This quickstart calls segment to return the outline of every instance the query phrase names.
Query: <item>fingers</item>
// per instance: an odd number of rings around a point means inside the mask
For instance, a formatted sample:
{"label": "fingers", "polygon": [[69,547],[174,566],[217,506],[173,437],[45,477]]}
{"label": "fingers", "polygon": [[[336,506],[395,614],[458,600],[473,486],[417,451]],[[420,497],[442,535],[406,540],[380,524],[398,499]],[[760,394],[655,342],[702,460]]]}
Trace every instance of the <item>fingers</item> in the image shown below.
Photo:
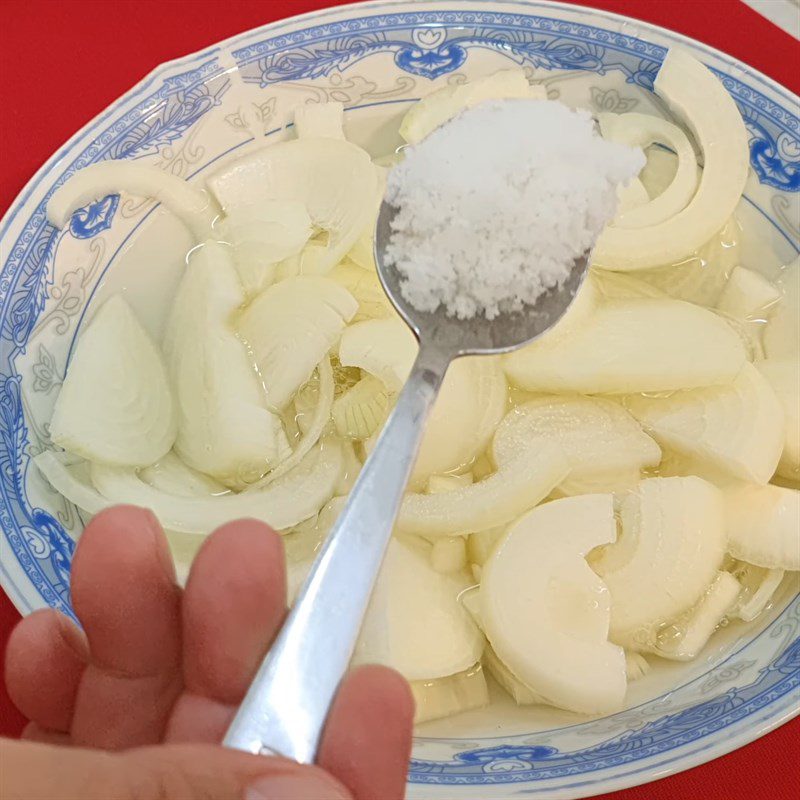
{"label": "fingers", "polygon": [[130,506],[120,506],[100,513],[90,522],[79,541],[72,567],[71,588],[74,608],[84,627],[91,651],[91,662],[83,674],[77,694],[71,732],[74,744],[115,749],[160,741],[171,708],[181,688],[180,653],[180,591],[174,581],[174,570],[163,532],[152,512]]}
{"label": "fingers", "polygon": [[221,527],[206,542],[196,557],[187,585],[183,603],[185,684],[188,690],[226,703],[236,703],[241,699],[258,664],[281,623],[286,611],[286,588],[283,548],[279,536],[263,523],[253,520],[240,520]]}
{"label": "fingers", "polygon": [[402,800],[405,794],[406,772],[411,751],[414,704],[408,684],[399,674],[387,668],[375,666],[365,666],[352,671],[344,680],[334,701],[322,740],[317,763],[348,787],[356,800]]}
{"label": "fingers", "polygon": [[183,599],[183,655],[184,683],[188,694],[181,698],[171,721],[168,736],[171,741],[219,741],[285,614],[286,592],[283,548],[279,536],[263,523],[252,520],[242,520],[222,526],[205,543],[194,561]]}
{"label": "fingers", "polygon": [[88,647],[83,633],[64,616],[50,608],[35,612],[19,622],[11,634],[6,651],[5,679],[9,695],[22,714],[42,728],[63,732],[70,730],[79,684],[88,660]]}
{"label": "fingers", "polygon": [[22,800],[73,800],[78,797],[82,800],[138,800],[142,798],[168,797],[183,800],[350,800],[350,795],[337,781],[321,770],[278,759],[251,755],[207,745],[150,747],[136,749],[120,754],[0,740],[0,761],[5,766],[0,772],[0,796]]}

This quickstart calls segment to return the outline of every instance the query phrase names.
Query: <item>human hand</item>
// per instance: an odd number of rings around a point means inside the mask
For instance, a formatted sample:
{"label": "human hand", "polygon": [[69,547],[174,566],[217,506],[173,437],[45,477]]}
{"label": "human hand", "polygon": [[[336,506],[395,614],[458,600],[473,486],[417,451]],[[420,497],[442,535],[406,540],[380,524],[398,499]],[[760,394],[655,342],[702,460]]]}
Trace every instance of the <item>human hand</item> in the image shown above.
{"label": "human hand", "polygon": [[306,767],[287,760],[246,754],[217,746],[286,612],[285,568],[281,538],[262,523],[246,519],[223,526],[207,539],[195,560],[185,590],[177,586],[172,560],[161,527],[150,512],[126,505],[97,514],[82,535],[73,560],[71,583],[73,605],[84,631],[53,610],[37,611],[18,623],[7,646],[6,679],[9,695],[30,722],[20,742],[3,741],[0,796],[9,800],[128,800],[139,798],[282,800],[398,800],[402,797],[411,741],[413,702],[406,682],[391,669],[365,666],[350,673],[340,686],[323,735],[316,767]]}

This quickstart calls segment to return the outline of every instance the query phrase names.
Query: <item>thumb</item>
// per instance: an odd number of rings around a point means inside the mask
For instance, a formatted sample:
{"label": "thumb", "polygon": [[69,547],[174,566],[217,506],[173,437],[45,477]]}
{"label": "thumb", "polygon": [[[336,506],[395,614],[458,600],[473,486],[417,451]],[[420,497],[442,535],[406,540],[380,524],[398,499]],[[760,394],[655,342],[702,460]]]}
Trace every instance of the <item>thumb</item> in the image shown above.
{"label": "thumb", "polygon": [[141,798],[168,798],[172,800],[353,800],[348,791],[332,777],[320,769],[277,758],[251,755],[210,745],[170,745],[141,748],[116,753],[4,740],[0,740],[0,796],[5,800],[137,800]]}

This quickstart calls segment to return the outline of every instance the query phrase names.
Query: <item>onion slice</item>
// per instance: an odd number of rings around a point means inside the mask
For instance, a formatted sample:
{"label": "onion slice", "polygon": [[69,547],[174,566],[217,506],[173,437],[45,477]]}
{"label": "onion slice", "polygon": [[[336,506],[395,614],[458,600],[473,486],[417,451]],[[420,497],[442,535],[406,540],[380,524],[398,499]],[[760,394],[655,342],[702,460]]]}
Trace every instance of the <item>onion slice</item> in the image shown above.
{"label": "onion slice", "polygon": [[631,396],[625,399],[625,406],[650,435],[665,448],[714,467],[743,480],[765,484],[773,476],[784,448],[785,434],[784,414],[780,401],[769,383],[752,364],[746,363],[737,377],[730,385],[676,392],[666,397]]}
{"label": "onion slice", "polygon": [[279,417],[267,409],[263,391],[244,344],[237,338],[230,321],[244,301],[244,293],[227,248],[210,240],[193,252],[174,300],[165,335],[164,352],[178,402],[178,435],[174,449],[188,465],[235,488],[256,481],[270,468],[288,456],[290,449]]}
{"label": "onion slice", "polygon": [[638,228],[606,227],[593,252],[593,262],[596,266],[619,271],[637,270],[677,263],[690,256],[721,229],[732,214],[743,193],[749,166],[748,136],[741,116],[732,98],[712,72],[684,50],[672,47],[669,51],[655,80],[655,91],[666,103],[670,110],[690,128],[703,154],[704,166],[698,189],[687,206],[676,214],[659,223]]}
{"label": "onion slice", "polygon": [[409,493],[403,501],[397,522],[397,531],[428,537],[460,535],[486,530],[513,521],[540,502],[556,486],[565,479],[569,471],[568,462],[559,447],[547,444],[538,449],[535,454],[527,453],[505,465],[484,480],[447,493],[431,494]]}
{"label": "onion slice", "polygon": [[153,487],[140,478],[134,470],[93,464],[90,469],[93,487],[80,479],[51,452],[47,451],[36,457],[34,462],[53,487],[71,502],[91,514],[95,514],[104,508],[121,503],[130,503],[151,509],[165,529],[183,533],[206,534],[228,521],[247,517],[262,520],[277,530],[287,529],[315,515],[331,498],[342,469],[342,448],[334,441],[325,441],[305,457],[296,468],[262,491],[204,497],[171,494]]}
{"label": "onion slice", "polygon": [[139,322],[131,308],[120,295],[114,295],[102,305],[80,338],[55,406],[50,426],[51,439],[56,444],[87,459],[120,466],[148,466],[163,456],[172,448],[177,432],[176,409],[161,354]]}
{"label": "onion slice", "polygon": [[534,509],[513,525],[483,568],[480,592],[480,621],[496,655],[518,680],[535,695],[542,695],[548,703],[580,713],[611,713],[622,706],[626,689],[626,664],[624,650],[608,641],[611,598],[601,579],[592,571],[584,558],[593,548],[616,540],[612,495],[594,494],[551,501]]}
{"label": "onion slice", "polygon": [[47,215],[50,222],[58,228],[63,228],[69,221],[74,212],[91,201],[101,198],[108,194],[124,191],[137,196],[152,198],[172,211],[189,229],[199,242],[210,236],[213,221],[219,212],[214,202],[207,193],[190,185],[186,181],[156,167],[128,161],[107,161],[88,166],[78,171],[54,192],[47,205]]}
{"label": "onion slice", "polygon": [[722,494],[714,486],[697,477],[680,478],[653,478],[642,481],[637,490],[623,497],[620,505],[621,533],[616,542],[592,554],[590,564],[611,591],[612,607],[610,632],[612,641],[632,650],[650,649],[659,626],[693,607],[700,599],[716,576],[725,554],[725,526]]}
{"label": "onion slice", "polygon": [[677,154],[678,164],[674,178],[665,191],[645,204],[630,209],[615,218],[613,225],[620,228],[639,228],[658,224],[677,214],[687,206],[697,190],[699,170],[693,148],[686,134],[676,125],[656,116],[631,112],[623,114],[604,113],[597,116],[603,137],[614,142],[644,149],[654,144],[670,148]]}
{"label": "onion slice", "polygon": [[305,205],[312,223],[320,233],[320,240],[312,239],[300,255],[300,273],[321,275],[327,273],[345,256],[365,227],[373,211],[376,186],[376,171],[367,152],[344,140],[311,137],[276,144],[256,151],[234,161],[208,178],[206,184],[227,215],[234,215],[239,208],[274,201],[299,201]]}
{"label": "onion slice", "polygon": [[317,276],[296,276],[272,285],[257,297],[240,316],[237,327],[240,335],[247,344],[255,360],[266,395],[268,406],[276,412],[286,407],[298,389],[308,381],[317,365],[337,343],[347,323],[356,313],[359,305],[346,289],[328,278]]}
{"label": "onion slice", "polygon": [[406,114],[400,125],[400,134],[407,143],[415,144],[460,112],[489,100],[520,99],[547,99],[547,91],[543,85],[530,85],[522,67],[497,71],[491,75],[458,85],[450,85],[433,92],[415,103]]}
{"label": "onion slice", "polygon": [[318,442],[330,418],[334,398],[335,388],[333,374],[329,357],[325,356],[318,366],[319,382],[318,401],[312,418],[308,427],[292,453],[282,462],[257,482],[245,488],[244,493],[259,490],[273,482],[294,468]]}

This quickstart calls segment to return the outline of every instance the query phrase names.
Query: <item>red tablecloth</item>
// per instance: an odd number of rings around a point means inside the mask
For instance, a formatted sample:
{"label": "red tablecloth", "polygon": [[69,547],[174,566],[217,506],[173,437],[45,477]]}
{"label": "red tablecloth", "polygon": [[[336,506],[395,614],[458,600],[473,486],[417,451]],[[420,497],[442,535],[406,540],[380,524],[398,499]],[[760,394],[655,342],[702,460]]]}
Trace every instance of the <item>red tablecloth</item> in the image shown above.
{"label": "red tablecloth", "polygon": [[[335,0],[235,0],[229,3],[207,0],[4,0],[0,41],[0,107],[3,115],[0,145],[0,213],[4,211],[39,165],[81,126],[161,62],[184,55],[242,31],[294,14],[340,3]],[[733,54],[798,92],[800,85],[800,49],[798,43],[738,0],[584,0],[584,4],[633,16],[685,33]],[[646,786],[605,796],[619,800],[780,800],[796,796],[797,779],[788,765],[797,764],[800,720],[796,720],[743,749],[705,765]],[[24,722],[0,687],[0,734],[17,735]],[[3,646],[18,615],[6,597],[0,592],[0,641]]]}

